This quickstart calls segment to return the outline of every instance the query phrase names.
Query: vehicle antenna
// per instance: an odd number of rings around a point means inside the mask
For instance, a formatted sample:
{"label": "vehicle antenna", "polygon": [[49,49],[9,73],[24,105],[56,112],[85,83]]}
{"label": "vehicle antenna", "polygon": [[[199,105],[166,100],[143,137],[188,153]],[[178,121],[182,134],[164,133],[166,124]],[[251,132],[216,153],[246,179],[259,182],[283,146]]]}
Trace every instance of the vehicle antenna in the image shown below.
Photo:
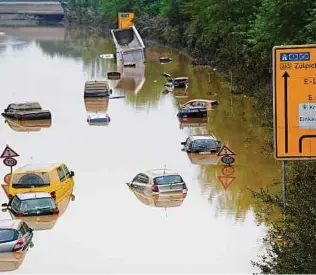
{"label": "vehicle antenna", "polygon": [[166,167],[166,163],[164,166],[164,175],[165,173]]}
{"label": "vehicle antenna", "polygon": [[165,206],[165,212],[167,218],[167,208]]}

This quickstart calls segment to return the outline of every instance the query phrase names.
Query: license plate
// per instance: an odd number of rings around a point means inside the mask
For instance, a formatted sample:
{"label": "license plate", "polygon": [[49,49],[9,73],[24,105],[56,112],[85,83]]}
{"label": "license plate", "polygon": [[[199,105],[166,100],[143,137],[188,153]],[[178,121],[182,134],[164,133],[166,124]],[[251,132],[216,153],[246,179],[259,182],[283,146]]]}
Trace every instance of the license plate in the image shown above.
{"label": "license plate", "polygon": [[203,154],[203,155],[207,154],[211,154],[211,152],[199,152],[199,154]]}

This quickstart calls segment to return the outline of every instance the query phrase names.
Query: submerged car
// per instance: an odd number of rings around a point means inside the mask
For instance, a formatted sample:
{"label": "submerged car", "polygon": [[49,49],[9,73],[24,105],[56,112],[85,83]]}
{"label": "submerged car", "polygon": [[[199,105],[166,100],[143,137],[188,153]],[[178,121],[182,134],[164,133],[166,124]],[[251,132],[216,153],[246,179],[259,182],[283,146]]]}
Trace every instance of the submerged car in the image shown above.
{"label": "submerged car", "polygon": [[197,99],[193,99],[195,100],[191,100],[186,103],[182,105],[179,106],[181,107],[187,108],[204,107],[208,109],[206,110],[210,110],[214,109],[214,107],[218,105],[218,101],[217,100],[213,100]]}
{"label": "submerged car", "polygon": [[215,140],[217,139],[213,136],[209,135],[201,136],[203,135],[191,135],[193,136],[189,136],[185,142],[181,142],[181,145],[185,145],[184,146],[182,150],[187,152],[189,153],[210,154],[214,154],[219,152],[222,146],[222,145],[221,141]]}
{"label": "submerged car", "polygon": [[29,216],[33,216],[50,215],[59,214],[59,210],[57,207],[56,203],[49,193],[45,192],[32,192],[26,193],[17,194],[10,200],[8,204],[4,203],[1,207],[6,207],[17,217]]}
{"label": "submerged car", "polygon": [[127,183],[128,186],[138,188],[143,190],[147,194],[166,193],[173,192],[177,192],[181,191],[185,193],[187,192],[187,188],[186,184],[180,175],[176,172],[169,169],[153,169],[136,175],[131,182]]}
{"label": "submerged car", "polygon": [[2,114],[3,117],[8,118],[19,120],[51,120],[51,115],[50,111],[46,110],[43,110],[39,103],[35,102],[29,102],[25,103],[17,103],[9,104]]}
{"label": "submerged car", "polygon": [[45,230],[52,229],[55,225],[57,221],[64,213],[68,207],[70,200],[74,201],[74,196],[72,195],[65,198],[57,204],[56,210],[52,211],[41,211],[41,213],[33,215],[33,214],[21,216],[20,211],[12,211],[10,208],[6,207],[3,208],[2,211],[5,212],[9,209],[10,216],[14,219],[20,219],[27,223],[34,231]]}
{"label": "submerged car", "polygon": [[108,97],[112,94],[112,90],[110,89],[107,81],[100,81],[94,80],[96,81],[88,81],[85,83],[84,96],[85,97]]}
{"label": "submerged car", "polygon": [[33,231],[24,221],[18,220],[0,220],[0,253],[7,252],[13,252],[26,250],[31,244],[33,236]]}
{"label": "submerged car", "polygon": [[208,114],[207,109],[206,107],[180,107],[177,116],[181,118],[198,118],[207,117]]}
{"label": "submerged car", "polygon": [[2,185],[10,200],[15,195],[20,193],[39,192],[46,192],[50,193],[53,198],[57,203],[66,197],[73,193],[74,183],[74,172],[69,170],[65,164],[61,163],[45,163],[41,164],[29,164],[22,167],[13,171],[12,175],[11,175],[9,184]]}
{"label": "submerged car", "polygon": [[145,193],[144,190],[141,190],[134,187],[130,187],[131,192],[132,191],[139,201],[146,205],[159,208],[164,208],[179,207],[183,202],[186,197],[187,193],[183,192],[182,190],[177,192],[173,192],[166,194],[160,195],[159,193],[154,195],[148,194]]}
{"label": "submerged car", "polygon": [[104,126],[109,124],[111,120],[108,114],[92,114],[88,116],[87,121],[89,125],[94,126]]}

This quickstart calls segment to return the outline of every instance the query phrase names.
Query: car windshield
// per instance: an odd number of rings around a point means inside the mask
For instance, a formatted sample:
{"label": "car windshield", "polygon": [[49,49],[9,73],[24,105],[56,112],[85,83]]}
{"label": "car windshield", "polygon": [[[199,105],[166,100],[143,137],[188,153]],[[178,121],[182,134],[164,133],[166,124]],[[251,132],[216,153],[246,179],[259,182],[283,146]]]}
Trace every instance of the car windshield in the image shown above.
{"label": "car windshield", "polygon": [[215,140],[209,139],[204,139],[200,140],[196,140],[193,142],[193,146],[199,148],[211,148],[217,145],[217,142]]}
{"label": "car windshield", "polygon": [[15,230],[11,229],[1,229],[0,232],[0,243],[3,243],[12,241],[16,239],[17,232]]}
{"label": "car windshield", "polygon": [[15,188],[21,188],[40,187],[48,186],[50,185],[49,174],[46,172],[42,172],[44,173],[39,173],[19,174],[15,174],[13,177],[12,182],[12,186]]}
{"label": "car windshield", "polygon": [[156,177],[154,180],[155,185],[166,185],[171,184],[182,183],[183,181],[181,177],[182,176],[176,175],[170,175],[166,176]]}
{"label": "car windshield", "polygon": [[35,199],[24,200],[21,202],[20,211],[22,213],[31,213],[41,211],[39,212],[46,211],[51,211],[55,209],[56,207],[56,205],[52,198],[39,198]]}

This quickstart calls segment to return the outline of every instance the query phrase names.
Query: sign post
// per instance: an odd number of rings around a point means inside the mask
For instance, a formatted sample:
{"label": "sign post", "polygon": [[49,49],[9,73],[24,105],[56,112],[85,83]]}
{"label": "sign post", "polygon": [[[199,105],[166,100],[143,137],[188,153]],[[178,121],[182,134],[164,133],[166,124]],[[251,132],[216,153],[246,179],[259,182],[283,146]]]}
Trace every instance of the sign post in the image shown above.
{"label": "sign post", "polygon": [[3,162],[5,165],[10,167],[11,175],[13,171],[13,166],[17,165],[17,160],[13,158],[20,156],[11,148],[7,145],[6,146],[3,152],[0,157],[4,159]]}
{"label": "sign post", "polygon": [[285,160],[316,159],[316,45],[300,45],[298,46],[277,46],[273,48],[273,94],[274,116],[274,150],[275,158],[282,161],[282,194],[283,206],[285,209],[285,194],[286,190],[285,177]]}

